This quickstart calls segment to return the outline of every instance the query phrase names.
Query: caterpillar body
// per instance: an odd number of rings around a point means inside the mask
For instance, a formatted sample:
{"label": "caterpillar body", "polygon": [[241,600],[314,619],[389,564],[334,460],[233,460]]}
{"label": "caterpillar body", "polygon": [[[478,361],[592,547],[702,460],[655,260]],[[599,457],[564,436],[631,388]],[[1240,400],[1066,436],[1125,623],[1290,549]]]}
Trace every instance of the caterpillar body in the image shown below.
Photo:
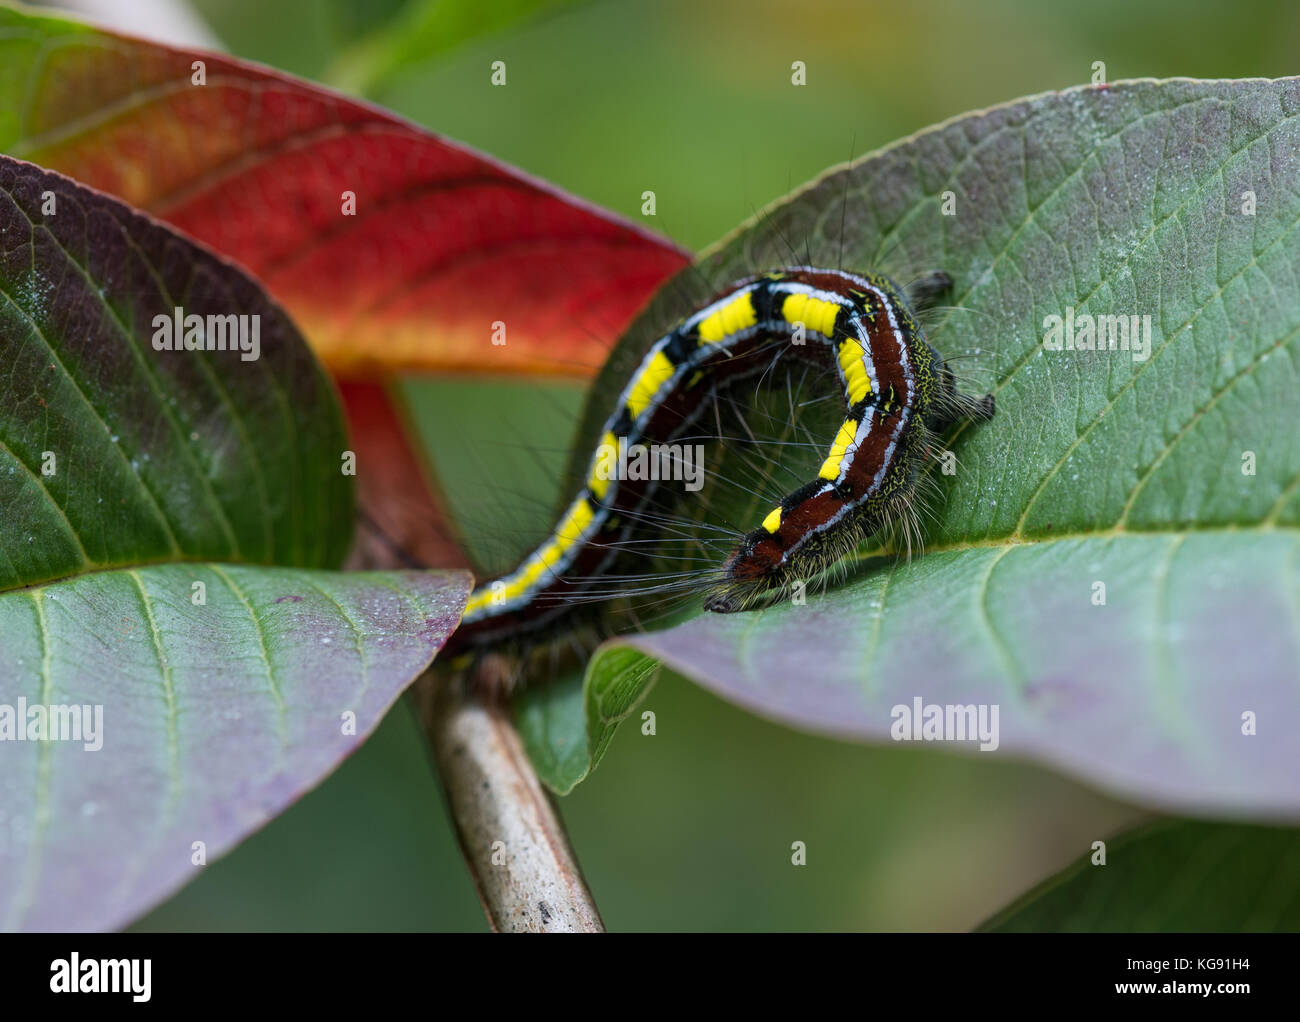
{"label": "caterpillar body", "polygon": [[[448,647],[453,653],[526,636],[557,622],[610,571],[631,538],[648,527],[642,512],[660,481],[619,475],[609,454],[623,444],[669,444],[686,433],[717,393],[748,379],[768,380],[775,362],[792,357],[833,367],[841,387],[846,414],[816,477],[784,496],[755,529],[743,535],[707,586],[705,608],[728,613],[762,603],[793,582],[814,577],[908,510],[931,438],[958,421],[992,417],[993,397],[974,398],[960,392],[946,363],[925,338],[905,292],[883,275],[795,266],[739,280],[655,342],[635,370],[606,422],[582,492],[570,503],[547,540],[507,574],[475,589]],[[934,272],[907,289],[912,300],[921,305],[952,285],[946,274]]]}

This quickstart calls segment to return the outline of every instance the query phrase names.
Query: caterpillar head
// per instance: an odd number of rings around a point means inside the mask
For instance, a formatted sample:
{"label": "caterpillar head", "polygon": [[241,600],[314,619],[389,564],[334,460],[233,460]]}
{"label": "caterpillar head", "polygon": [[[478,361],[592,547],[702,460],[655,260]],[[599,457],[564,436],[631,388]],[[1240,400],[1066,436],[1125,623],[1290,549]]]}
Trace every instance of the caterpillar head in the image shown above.
{"label": "caterpillar head", "polygon": [[705,603],[705,610],[720,613],[731,613],[751,608],[772,594],[773,590],[783,587],[788,573],[784,550],[777,537],[762,527],[745,535],[728,557],[722,568],[722,579],[713,586]]}

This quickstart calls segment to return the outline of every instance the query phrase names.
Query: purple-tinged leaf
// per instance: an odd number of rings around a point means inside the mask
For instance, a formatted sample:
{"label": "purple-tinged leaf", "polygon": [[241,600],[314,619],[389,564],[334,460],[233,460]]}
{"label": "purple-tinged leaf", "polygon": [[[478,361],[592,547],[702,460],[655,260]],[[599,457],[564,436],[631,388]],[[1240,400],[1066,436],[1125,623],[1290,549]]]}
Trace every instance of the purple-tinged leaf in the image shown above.
{"label": "purple-tinged leaf", "polygon": [[[83,931],[119,927],[150,907],[320,782],[368,736],[403,689],[426,668],[459,619],[470,581],[463,573],[337,573],[236,565],[178,564],[97,573],[0,595],[0,888],[0,929]],[[57,718],[90,729],[60,732],[50,741],[33,740]]]}

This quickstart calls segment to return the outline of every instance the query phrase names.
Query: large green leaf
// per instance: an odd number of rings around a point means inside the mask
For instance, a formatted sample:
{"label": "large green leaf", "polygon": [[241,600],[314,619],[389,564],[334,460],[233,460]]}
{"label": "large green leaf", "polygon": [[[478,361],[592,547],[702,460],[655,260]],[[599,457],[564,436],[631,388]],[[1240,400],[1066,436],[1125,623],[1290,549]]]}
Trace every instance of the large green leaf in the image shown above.
{"label": "large green leaf", "polygon": [[[625,639],[595,656],[586,676],[587,699],[550,702],[584,709],[584,718],[548,721],[551,741],[588,748],[547,779],[560,791],[579,781],[593,762],[592,694],[630,670],[620,645],[638,649],[757,712],[810,729],[876,741],[889,737],[892,708],[914,702],[998,705],[1002,720],[998,755],[1031,755],[1138,801],[1187,809],[1293,816],[1300,812],[1300,767],[1291,738],[1300,727],[1300,446],[1295,441],[1300,382],[1295,359],[1300,326],[1300,81],[1142,81],[1045,95],[959,118],[828,174],[725,241],[662,293],[626,337],[594,391],[573,465],[580,466],[622,380],[645,346],[706,293],[748,272],[796,261],[881,270],[901,279],[938,267],[955,277],[954,307],[930,332],[935,346],[999,401],[995,420],[947,439],[960,465],[955,475],[932,474],[941,495],[927,529],[928,553],[908,561],[870,550],[849,582],[806,603],[722,618],[690,609],[677,627]],[[1151,351],[1044,351],[1049,319],[1073,314],[1151,316]],[[689,512],[736,529],[754,528],[771,493],[711,494],[708,488]],[[814,477],[818,449],[788,445],[777,452],[794,479]],[[729,450],[713,467],[725,478],[738,464]],[[797,424],[766,434],[770,442],[792,436]]]}
{"label": "large green leaf", "polygon": [[[0,505],[6,513],[0,535],[0,590],[95,569],[181,559],[226,560],[331,567],[341,562],[352,537],[353,478],[342,473],[345,432],[332,386],[283,311],[244,273],[128,207],[31,165],[0,156]],[[155,350],[155,316],[174,321],[177,307],[188,317],[246,316],[248,350]]]}
{"label": "large green leaf", "polygon": [[0,741],[0,805],[7,825],[0,830],[0,929],[84,930],[117,927],[151,906],[321,781],[370,734],[405,686],[425,668],[458,621],[469,583],[462,573],[340,573],[232,565],[160,565],[98,573],[0,595],[0,735],[4,734],[6,707],[31,728],[33,706],[89,707],[92,741]]}
{"label": "large green leaf", "polygon": [[[0,157],[0,708],[0,928],[97,929],[125,923],[316,784],[373,729],[399,693],[425,669],[459,619],[470,581],[463,573],[338,574],[314,569],[338,566],[351,541],[353,502],[348,446],[334,390],[290,320],[244,272],[115,200],[29,164]],[[178,308],[215,338],[216,316],[248,317],[244,348],[165,350],[155,317],[172,320]]]}
{"label": "large green leaf", "polygon": [[1164,820],[1105,842],[1103,864],[1099,849],[1091,850],[1066,870],[1044,882],[979,928],[989,932],[1293,932],[1300,929],[1300,832],[1285,828]]}

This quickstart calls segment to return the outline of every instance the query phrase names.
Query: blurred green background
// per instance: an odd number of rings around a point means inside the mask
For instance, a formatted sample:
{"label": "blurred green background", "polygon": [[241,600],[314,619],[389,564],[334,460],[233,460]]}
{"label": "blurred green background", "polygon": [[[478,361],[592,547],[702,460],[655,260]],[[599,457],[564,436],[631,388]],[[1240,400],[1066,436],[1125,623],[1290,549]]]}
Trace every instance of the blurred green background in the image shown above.
{"label": "blurred green background", "polygon": [[[196,0],[193,6],[230,52],[319,80],[355,88],[382,105],[637,220],[644,189],[657,193],[658,215],[648,224],[693,250],[705,246],[768,203],[829,166],[966,111],[1088,81],[1099,59],[1109,80],[1146,76],[1271,77],[1294,73],[1300,45],[1300,4],[1255,0],[1232,5],[1184,0],[1099,0],[1090,4],[689,0],[546,3],[541,16],[499,28],[518,3],[502,0],[475,36],[478,2]],[[643,705],[657,714],[658,734],[646,738],[633,723],[621,729],[600,769],[561,806],[606,925],[615,930],[967,929],[1143,813],[1045,771],[1000,759],[915,748],[865,748],[787,731],[732,707],[679,678],[664,674]],[[486,928],[411,711],[401,703],[373,739],[326,783],[138,924],[138,929],[479,930]],[[545,394],[561,436],[580,394],[555,386]],[[410,386],[417,404],[450,408],[446,383]],[[472,464],[439,465],[454,496],[472,471]],[[489,86],[490,64],[507,61],[509,87]],[[807,86],[789,84],[793,60],[807,63]],[[807,866],[789,864],[796,839],[808,845]],[[422,430],[436,437],[438,416],[421,416]]]}

